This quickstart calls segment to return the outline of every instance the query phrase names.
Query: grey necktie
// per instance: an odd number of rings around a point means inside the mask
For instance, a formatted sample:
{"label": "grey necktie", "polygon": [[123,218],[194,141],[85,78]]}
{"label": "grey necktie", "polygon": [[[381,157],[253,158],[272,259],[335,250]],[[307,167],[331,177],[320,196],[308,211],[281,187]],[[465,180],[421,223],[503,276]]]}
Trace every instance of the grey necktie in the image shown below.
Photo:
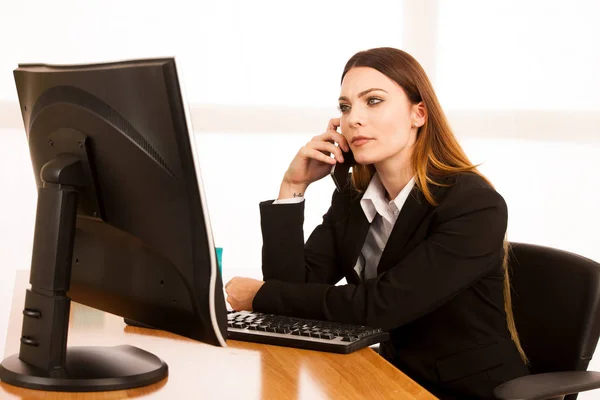
{"label": "grey necktie", "polygon": [[361,255],[364,267],[363,272],[363,280],[371,279],[377,277],[377,269],[385,244],[382,236],[384,229],[382,216],[378,213],[377,213],[372,223],[366,238]]}

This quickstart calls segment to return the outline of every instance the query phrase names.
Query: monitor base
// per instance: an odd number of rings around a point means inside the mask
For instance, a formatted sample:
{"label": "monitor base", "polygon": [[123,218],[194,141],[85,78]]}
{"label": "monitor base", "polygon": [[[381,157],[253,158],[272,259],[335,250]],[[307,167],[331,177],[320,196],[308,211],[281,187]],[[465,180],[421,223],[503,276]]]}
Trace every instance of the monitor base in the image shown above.
{"label": "monitor base", "polygon": [[34,367],[20,360],[17,353],[3,360],[0,369],[0,380],[5,383],[25,388],[52,391],[79,392],[91,392],[127,389],[149,385],[157,382],[168,376],[168,368],[166,363],[151,353],[129,345],[111,347],[67,347],[65,368],[51,372]]}

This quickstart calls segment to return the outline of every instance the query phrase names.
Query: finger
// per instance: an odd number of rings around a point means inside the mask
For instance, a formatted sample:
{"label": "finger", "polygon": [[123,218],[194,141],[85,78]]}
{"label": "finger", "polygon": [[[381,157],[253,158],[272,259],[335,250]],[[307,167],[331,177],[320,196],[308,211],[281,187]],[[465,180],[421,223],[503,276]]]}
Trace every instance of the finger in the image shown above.
{"label": "finger", "polygon": [[239,278],[236,276],[229,280],[227,284],[226,284],[224,288],[227,289],[227,287],[235,283],[235,281]]}
{"label": "finger", "polygon": [[336,164],[336,160],[332,158],[328,155],[316,149],[306,146],[305,146],[301,149],[301,153],[305,158],[309,158],[329,164],[334,165]]}
{"label": "finger", "polygon": [[233,297],[232,296],[228,296],[226,300],[229,304],[234,310],[239,311],[239,304],[237,300]]}
{"label": "finger", "polygon": [[327,141],[317,141],[313,142],[310,142],[307,147],[315,149],[321,152],[327,156],[333,154],[335,158],[338,162],[343,162],[343,157],[342,150],[337,146]]}
{"label": "finger", "polygon": [[319,141],[323,141],[328,142],[334,144],[335,142],[332,135],[331,136],[330,132],[325,132],[325,133],[318,135],[312,137],[311,142]]}
{"label": "finger", "polygon": [[337,142],[344,152],[346,152],[350,151],[349,145],[345,137],[341,134],[337,132],[331,130],[324,133],[321,140]]}
{"label": "finger", "polygon": [[329,120],[329,122],[327,128],[328,131],[337,131],[337,128],[341,125],[341,121],[340,118],[333,118]]}
{"label": "finger", "polygon": [[337,142],[344,152],[350,151],[349,145],[347,141],[343,135],[335,131],[330,130],[322,134],[316,136],[310,141],[320,141],[333,142]]}
{"label": "finger", "polygon": [[336,139],[339,145],[344,151],[344,152],[348,152],[350,151],[350,147],[348,142],[346,138],[341,134],[340,133]]}
{"label": "finger", "polygon": [[321,135],[317,136],[319,139],[319,141],[326,142],[337,142],[340,148],[345,152],[351,151],[350,150],[349,145],[347,141],[344,136],[336,132],[335,132],[330,131],[326,132]]}

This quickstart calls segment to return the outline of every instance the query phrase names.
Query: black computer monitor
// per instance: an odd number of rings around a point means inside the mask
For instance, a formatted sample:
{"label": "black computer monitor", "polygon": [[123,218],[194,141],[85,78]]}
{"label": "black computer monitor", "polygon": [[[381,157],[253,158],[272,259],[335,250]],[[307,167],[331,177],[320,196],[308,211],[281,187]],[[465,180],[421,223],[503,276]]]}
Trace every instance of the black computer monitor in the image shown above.
{"label": "black computer monitor", "polygon": [[0,369],[0,381],[28,388],[61,391],[93,391],[123,389],[151,384],[167,376],[167,365],[156,356],[132,346],[66,348],[70,300],[210,344],[226,346],[226,308],[194,143],[194,138],[180,88],[175,59],[166,58],[87,65],[56,66],[37,64],[19,65],[14,75],[38,191],[38,197],[30,280],[31,286],[26,295],[20,352],[4,360]]}

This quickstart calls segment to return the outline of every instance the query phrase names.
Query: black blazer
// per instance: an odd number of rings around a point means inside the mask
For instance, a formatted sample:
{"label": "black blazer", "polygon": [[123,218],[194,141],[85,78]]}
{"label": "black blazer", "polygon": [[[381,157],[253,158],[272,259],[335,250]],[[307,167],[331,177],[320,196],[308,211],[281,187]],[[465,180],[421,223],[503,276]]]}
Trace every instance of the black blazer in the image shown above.
{"label": "black blazer", "polygon": [[[369,224],[360,205],[360,195],[350,189],[342,193],[334,192],[330,208],[305,244],[303,235],[304,203],[273,205],[271,200],[260,204],[263,245],[263,273],[265,282],[253,301],[254,311],[380,327],[391,332],[391,340],[381,344],[381,354],[401,370],[440,398],[492,398],[492,388],[506,381],[528,373],[511,338],[507,327],[503,293],[503,241],[507,226],[507,209],[503,198],[480,177],[472,173],[462,173],[441,180],[448,187],[430,186],[439,206],[431,207],[419,189],[415,187],[401,210],[378,265],[378,277],[362,282],[353,270],[368,232]],[[344,276],[349,284],[334,286]]]}

